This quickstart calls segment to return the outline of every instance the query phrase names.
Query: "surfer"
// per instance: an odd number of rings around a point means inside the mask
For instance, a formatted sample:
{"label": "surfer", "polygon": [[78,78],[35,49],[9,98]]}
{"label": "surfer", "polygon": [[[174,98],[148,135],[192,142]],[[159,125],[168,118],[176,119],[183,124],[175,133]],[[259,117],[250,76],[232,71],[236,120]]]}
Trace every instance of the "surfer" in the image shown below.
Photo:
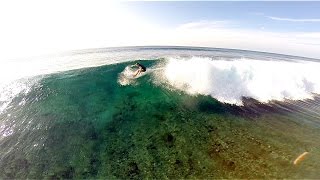
{"label": "surfer", "polygon": [[137,66],[139,68],[135,73],[133,77],[135,77],[143,72],[144,72],[146,71],[146,67],[143,65],[139,63],[137,63],[134,65],[132,66]]}

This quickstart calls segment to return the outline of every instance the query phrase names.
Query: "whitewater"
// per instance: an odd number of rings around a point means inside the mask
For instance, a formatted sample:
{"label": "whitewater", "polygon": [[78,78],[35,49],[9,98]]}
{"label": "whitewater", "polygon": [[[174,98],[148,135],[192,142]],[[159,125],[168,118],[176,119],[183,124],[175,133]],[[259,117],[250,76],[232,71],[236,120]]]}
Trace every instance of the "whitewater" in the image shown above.
{"label": "whitewater", "polygon": [[275,100],[279,101],[292,100],[312,99],[314,93],[320,93],[320,82],[319,75],[320,63],[314,62],[299,62],[277,61],[256,60],[243,58],[234,60],[218,60],[210,58],[196,57],[178,59],[174,58],[169,58],[165,65],[164,72],[164,80],[174,88],[185,91],[191,94],[196,94],[209,95],[222,102],[233,104],[242,105],[242,97],[249,97],[265,103]]}

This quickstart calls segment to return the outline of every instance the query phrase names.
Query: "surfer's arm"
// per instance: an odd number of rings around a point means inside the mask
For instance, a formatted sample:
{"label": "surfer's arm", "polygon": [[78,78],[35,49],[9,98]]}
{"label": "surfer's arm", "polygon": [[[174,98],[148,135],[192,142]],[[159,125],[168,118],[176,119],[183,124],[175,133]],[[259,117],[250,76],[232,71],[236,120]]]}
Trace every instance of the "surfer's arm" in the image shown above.
{"label": "surfer's arm", "polygon": [[137,70],[135,74],[132,76],[135,77],[139,74],[140,70],[141,69]]}
{"label": "surfer's arm", "polygon": [[133,77],[135,77],[141,73],[142,71],[142,67],[140,65],[139,68],[136,72]]}

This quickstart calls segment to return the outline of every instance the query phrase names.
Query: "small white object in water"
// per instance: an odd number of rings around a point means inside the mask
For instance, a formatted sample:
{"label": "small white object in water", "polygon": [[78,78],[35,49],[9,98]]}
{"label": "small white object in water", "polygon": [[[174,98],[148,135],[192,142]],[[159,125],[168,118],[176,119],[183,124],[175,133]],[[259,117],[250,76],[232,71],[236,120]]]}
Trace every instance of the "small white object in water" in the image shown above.
{"label": "small white object in water", "polygon": [[293,163],[295,165],[297,165],[300,161],[304,160],[305,156],[310,152],[305,152],[303,153],[297,157]]}

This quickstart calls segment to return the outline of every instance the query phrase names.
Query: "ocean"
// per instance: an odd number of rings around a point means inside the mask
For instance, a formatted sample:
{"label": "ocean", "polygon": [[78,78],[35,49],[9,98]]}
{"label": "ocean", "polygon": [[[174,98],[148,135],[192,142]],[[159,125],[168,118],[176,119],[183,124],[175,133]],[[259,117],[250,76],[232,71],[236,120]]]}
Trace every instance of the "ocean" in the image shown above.
{"label": "ocean", "polygon": [[[21,60],[3,61],[0,70],[0,179],[127,179],[248,178],[320,178],[320,143],[318,139],[320,135],[320,60],[286,55],[241,50],[197,47],[129,47],[81,50]],[[136,69],[131,66],[137,62],[147,67],[147,72],[133,78]]]}

